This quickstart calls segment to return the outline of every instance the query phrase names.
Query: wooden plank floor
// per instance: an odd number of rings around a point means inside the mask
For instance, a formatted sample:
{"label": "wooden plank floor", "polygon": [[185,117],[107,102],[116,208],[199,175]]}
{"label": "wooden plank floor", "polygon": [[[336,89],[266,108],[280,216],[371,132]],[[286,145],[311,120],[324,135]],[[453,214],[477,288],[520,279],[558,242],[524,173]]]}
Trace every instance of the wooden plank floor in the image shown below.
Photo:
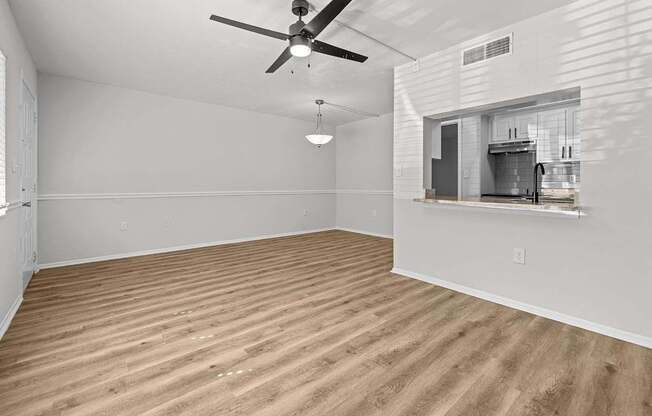
{"label": "wooden plank floor", "polygon": [[0,415],[257,415],[449,415],[544,415],[631,416],[652,415],[652,351],[390,273],[392,262],[392,241],[336,231],[47,270],[35,276],[12,326],[0,344]]}

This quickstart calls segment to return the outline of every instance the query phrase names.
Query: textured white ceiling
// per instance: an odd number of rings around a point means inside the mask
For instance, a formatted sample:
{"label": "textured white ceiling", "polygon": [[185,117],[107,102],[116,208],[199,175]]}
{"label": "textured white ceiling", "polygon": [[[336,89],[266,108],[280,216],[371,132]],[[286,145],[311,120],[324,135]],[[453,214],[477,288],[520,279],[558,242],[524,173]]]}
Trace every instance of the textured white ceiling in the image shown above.
{"label": "textured white ceiling", "polygon": [[[316,108],[312,101],[318,98],[376,113],[391,113],[393,106],[392,89],[393,67],[410,60],[334,23],[318,39],[370,56],[366,64],[360,64],[315,54],[310,59],[312,67],[308,69],[306,60],[294,59],[273,75],[263,73],[286,46],[283,42],[212,22],[208,19],[212,13],[279,31],[285,31],[296,18],[290,11],[291,0],[10,0],[10,4],[39,70],[44,72],[173,96],[309,120],[314,119]],[[423,56],[506,25],[566,4],[573,0],[354,0],[338,19],[414,56]],[[362,117],[331,109],[325,109],[325,123],[336,126]],[[314,4],[321,9],[327,0],[314,0]]]}

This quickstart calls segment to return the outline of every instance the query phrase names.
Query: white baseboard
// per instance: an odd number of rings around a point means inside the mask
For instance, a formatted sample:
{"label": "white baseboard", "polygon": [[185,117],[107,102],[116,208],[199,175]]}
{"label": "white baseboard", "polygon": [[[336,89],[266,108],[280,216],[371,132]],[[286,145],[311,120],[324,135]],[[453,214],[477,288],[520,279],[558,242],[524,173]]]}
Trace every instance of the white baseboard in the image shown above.
{"label": "white baseboard", "polygon": [[14,302],[7,313],[3,318],[0,324],[0,340],[3,337],[9,328],[10,324],[19,308],[22,303],[23,298],[21,294]]}
{"label": "white baseboard", "polygon": [[366,235],[383,238],[389,239],[393,239],[393,236],[391,235],[382,234],[371,232],[343,227],[337,227],[334,229],[354,233]]}
{"label": "white baseboard", "polygon": [[34,275],[34,274],[38,273],[39,270],[37,266],[33,271],[29,277],[25,282],[24,278],[25,279],[23,275],[23,289],[22,287],[23,293],[26,290],[30,283]]}
{"label": "white baseboard", "polygon": [[38,265],[39,270],[98,262],[150,255],[201,248],[261,240],[274,238],[294,236],[334,230],[331,228],[324,228],[322,229],[317,229],[258,236],[210,242],[192,244],[156,249],[116,254],[89,258],[77,259],[41,264]]}
{"label": "white baseboard", "polygon": [[647,337],[599,324],[579,318],[525,303],[454,283],[418,273],[412,272],[398,268],[393,268],[392,273],[415,279],[446,288],[478,298],[543,317],[566,324],[604,335],[652,349],[652,338]]}

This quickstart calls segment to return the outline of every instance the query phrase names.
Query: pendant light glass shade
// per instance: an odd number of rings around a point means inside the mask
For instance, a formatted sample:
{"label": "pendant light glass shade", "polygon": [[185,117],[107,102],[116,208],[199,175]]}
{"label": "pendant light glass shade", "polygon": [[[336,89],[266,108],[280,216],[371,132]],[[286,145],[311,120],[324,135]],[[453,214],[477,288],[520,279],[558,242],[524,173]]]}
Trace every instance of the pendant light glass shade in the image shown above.
{"label": "pendant light glass shade", "polygon": [[333,139],[333,135],[317,134],[312,134],[310,135],[306,135],[306,139],[311,143],[319,147],[328,143]]}
{"label": "pendant light glass shade", "polygon": [[328,143],[333,139],[333,135],[324,134],[322,131],[322,120],[321,107],[321,103],[318,99],[317,103],[319,108],[317,118],[317,128],[315,133],[313,134],[306,135],[306,139],[312,144],[319,147]]}

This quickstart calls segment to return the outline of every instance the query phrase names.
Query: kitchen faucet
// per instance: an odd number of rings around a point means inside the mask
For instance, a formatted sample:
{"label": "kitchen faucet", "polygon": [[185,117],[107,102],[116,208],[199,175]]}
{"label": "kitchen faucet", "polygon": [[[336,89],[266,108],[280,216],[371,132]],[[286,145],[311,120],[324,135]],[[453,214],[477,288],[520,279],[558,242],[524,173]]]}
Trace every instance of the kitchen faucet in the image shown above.
{"label": "kitchen faucet", "polygon": [[545,168],[543,163],[537,163],[534,168],[534,192],[533,203],[538,205],[539,201],[539,183],[538,178],[539,166],[541,169],[541,176],[545,175]]}

